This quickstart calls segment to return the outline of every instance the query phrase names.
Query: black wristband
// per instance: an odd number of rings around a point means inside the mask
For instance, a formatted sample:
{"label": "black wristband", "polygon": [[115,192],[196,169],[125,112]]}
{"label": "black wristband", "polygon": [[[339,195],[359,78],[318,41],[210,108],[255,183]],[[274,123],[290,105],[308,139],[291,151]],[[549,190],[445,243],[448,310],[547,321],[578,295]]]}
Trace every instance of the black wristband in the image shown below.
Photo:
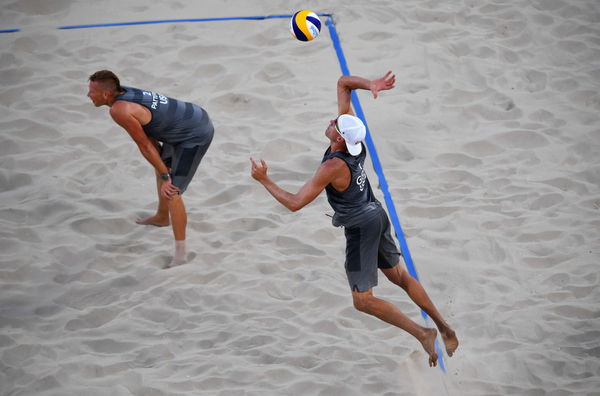
{"label": "black wristband", "polygon": [[169,173],[163,173],[165,174],[160,174],[160,179],[164,181],[168,181],[170,178],[170,177]]}

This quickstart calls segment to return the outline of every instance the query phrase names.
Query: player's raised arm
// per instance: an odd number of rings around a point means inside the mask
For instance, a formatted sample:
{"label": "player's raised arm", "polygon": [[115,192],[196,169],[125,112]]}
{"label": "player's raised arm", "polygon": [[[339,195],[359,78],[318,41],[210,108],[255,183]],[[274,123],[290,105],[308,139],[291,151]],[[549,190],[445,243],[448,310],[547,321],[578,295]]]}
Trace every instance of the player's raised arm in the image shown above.
{"label": "player's raised arm", "polygon": [[357,89],[369,90],[373,93],[373,97],[377,98],[380,91],[387,90],[394,88],[395,80],[395,75],[389,70],[383,77],[372,80],[357,76],[343,76],[338,79],[337,87],[338,107],[338,115],[345,114],[355,115],[354,114],[351,108],[351,91]]}

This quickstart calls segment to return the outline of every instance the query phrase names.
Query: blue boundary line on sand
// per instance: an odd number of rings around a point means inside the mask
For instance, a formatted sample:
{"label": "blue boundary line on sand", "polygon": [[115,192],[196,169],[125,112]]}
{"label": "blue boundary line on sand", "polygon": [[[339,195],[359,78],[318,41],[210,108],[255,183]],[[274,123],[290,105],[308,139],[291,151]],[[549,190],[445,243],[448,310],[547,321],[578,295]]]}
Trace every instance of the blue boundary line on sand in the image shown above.
{"label": "blue boundary line on sand", "polygon": [[[107,27],[129,26],[155,24],[174,23],[206,22],[221,21],[244,20],[261,20],[283,18],[291,18],[292,14],[284,14],[282,15],[252,16],[234,17],[197,18],[177,19],[155,20],[108,23],[97,24],[77,25],[67,25],[58,27],[56,28],[62,30],[77,29]],[[8,33],[21,31],[19,29],[8,29],[4,30],[0,30],[0,33]],[[318,15],[330,18],[333,14],[323,13],[318,13]]]}
{"label": "blue boundary line on sand", "polygon": [[[194,22],[230,21],[233,20],[261,20],[281,18],[289,18],[293,15],[268,15],[266,16],[256,16],[234,17],[199,18],[184,19],[159,20],[113,23],[101,24],[79,25],[61,26],[57,29],[77,29],[86,28],[107,27],[124,26],[139,25],[152,24],[171,23]],[[326,16],[330,18],[331,14],[321,14],[320,12],[319,16]]]}
{"label": "blue boundary line on sand", "polygon": [[[399,242],[404,261],[408,271],[415,278],[419,281],[419,277],[413,262],[396,210],[395,206],[388,188],[388,184],[386,179],[372,138],[357,94],[353,90],[352,95],[352,103],[357,115],[365,124],[367,130],[366,137],[366,144],[371,155],[371,159],[374,169],[378,176],[380,187],[384,196],[390,219],[394,227],[396,237]],[[283,15],[251,16],[241,17],[230,17],[162,20],[128,22],[97,24],[60,26],[56,29],[75,29],[140,25],[170,23],[195,22],[229,21],[234,20],[261,20],[283,18],[291,18],[293,14],[285,14]],[[345,57],[333,20],[333,14],[325,13],[318,13],[319,16],[327,17],[326,24],[329,30],[331,39],[343,74],[350,75]],[[437,339],[435,345],[441,370],[446,373],[442,352]],[[428,315],[421,309],[421,314],[428,326]],[[17,32],[21,29],[11,29],[9,30],[0,30],[0,33]]]}
{"label": "blue boundary line on sand", "polygon": [[[352,103],[357,115],[365,124],[367,131],[365,140],[369,151],[371,155],[371,159],[374,169],[378,176],[379,182],[386,204],[390,218],[395,230],[396,237],[399,241],[404,261],[408,271],[415,279],[419,280],[419,278],[410,253],[396,210],[394,203],[388,188],[388,184],[372,138],[356,91],[352,91]],[[338,58],[343,75],[350,75],[340,41],[331,16],[329,16],[326,22],[329,29],[331,38]],[[443,354],[436,339],[435,344],[435,348],[438,354],[438,362],[442,371],[446,374],[446,370],[443,359]],[[428,314],[421,309],[421,314],[428,326]]]}

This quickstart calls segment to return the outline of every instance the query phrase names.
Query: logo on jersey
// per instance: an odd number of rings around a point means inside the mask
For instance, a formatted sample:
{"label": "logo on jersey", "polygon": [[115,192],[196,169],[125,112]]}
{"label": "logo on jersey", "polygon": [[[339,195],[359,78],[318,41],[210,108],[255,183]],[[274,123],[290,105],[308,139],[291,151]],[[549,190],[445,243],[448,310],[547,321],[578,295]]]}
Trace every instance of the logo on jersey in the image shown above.
{"label": "logo on jersey", "polygon": [[358,184],[361,192],[364,190],[367,178],[367,176],[365,170],[363,169],[361,164],[358,164],[361,171],[359,175],[357,176],[356,180],[357,186]]}

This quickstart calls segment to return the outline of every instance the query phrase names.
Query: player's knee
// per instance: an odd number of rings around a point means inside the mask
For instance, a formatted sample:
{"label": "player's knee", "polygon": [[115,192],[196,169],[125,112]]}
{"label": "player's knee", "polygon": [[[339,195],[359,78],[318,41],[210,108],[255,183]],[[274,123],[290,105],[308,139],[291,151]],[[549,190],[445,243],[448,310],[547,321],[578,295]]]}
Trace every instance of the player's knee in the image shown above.
{"label": "player's knee", "polygon": [[181,194],[175,194],[170,197],[172,198],[167,201],[167,205],[170,207],[168,208],[180,208],[183,202]]}
{"label": "player's knee", "polygon": [[372,296],[370,294],[366,293],[355,293],[357,292],[353,293],[353,304],[355,308],[356,309],[361,312],[368,313],[370,313],[371,309],[371,300]]}

